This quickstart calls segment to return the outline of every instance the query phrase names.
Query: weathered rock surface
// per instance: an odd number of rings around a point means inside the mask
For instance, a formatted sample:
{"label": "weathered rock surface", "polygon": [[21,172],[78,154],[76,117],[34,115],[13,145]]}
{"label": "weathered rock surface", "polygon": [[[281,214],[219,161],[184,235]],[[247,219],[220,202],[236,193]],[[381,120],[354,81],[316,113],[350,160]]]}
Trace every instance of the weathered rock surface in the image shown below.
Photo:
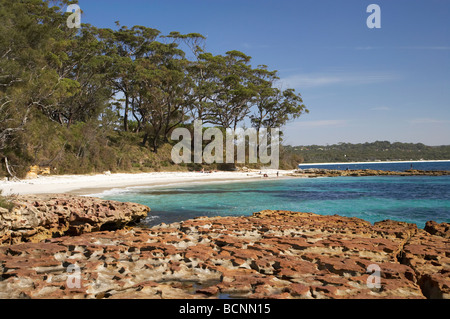
{"label": "weathered rock surface", "polygon": [[14,201],[16,207],[10,212],[5,209],[0,208],[0,245],[28,242],[37,242],[53,237],[67,235],[78,235],[90,232],[103,230],[118,229],[128,224],[137,222],[142,218],[146,217],[150,209],[145,206],[133,203],[124,203],[93,198],[67,195],[43,195],[41,196],[29,196],[17,197]]}
{"label": "weathered rock surface", "polygon": [[[373,225],[361,219],[279,211],[264,211],[249,217],[232,217],[200,218],[170,225],[162,225],[149,229],[135,228],[115,231],[83,234],[77,237],[54,238],[43,242],[0,247],[0,298],[214,298],[230,296],[246,298],[450,298],[450,240],[418,229],[416,225],[391,221],[383,221]],[[381,288],[369,288],[367,284],[375,277],[367,269],[375,264],[381,271]]]}
{"label": "weathered rock surface", "polygon": [[433,221],[426,222],[425,231],[433,235],[437,235],[446,238],[450,238],[450,223],[441,223],[439,224]]}
{"label": "weathered rock surface", "polygon": [[429,298],[439,298],[450,299],[450,240],[447,233],[447,238],[430,234],[424,230],[419,230],[409,241],[405,246],[403,252],[400,257],[400,261],[404,264],[409,266],[414,269],[416,275],[420,286],[424,295]]}

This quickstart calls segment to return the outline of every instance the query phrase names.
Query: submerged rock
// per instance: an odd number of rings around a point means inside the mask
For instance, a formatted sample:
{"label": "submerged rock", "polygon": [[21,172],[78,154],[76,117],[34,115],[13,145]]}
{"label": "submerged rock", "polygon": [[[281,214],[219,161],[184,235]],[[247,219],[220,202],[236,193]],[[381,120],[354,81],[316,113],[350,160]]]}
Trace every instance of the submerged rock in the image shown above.
{"label": "submerged rock", "polygon": [[[53,238],[42,243],[30,243],[0,247],[0,298],[211,298],[226,296],[251,298],[450,298],[450,262],[449,239],[417,229],[416,225],[391,221],[383,221],[373,225],[362,219],[280,211],[263,211],[248,217],[226,217],[200,218],[170,225],[162,225],[148,229],[137,228],[84,234],[76,237]],[[372,271],[379,268],[379,274]]]}
{"label": "submerged rock", "polygon": [[443,176],[450,175],[450,171],[429,171],[417,170],[395,171],[375,170],[369,169],[347,170],[340,170],[324,169],[312,168],[310,169],[300,169],[295,171],[294,173],[288,174],[288,176],[297,177],[308,177],[312,178],[317,177],[336,177],[345,176],[352,177],[375,176]]}

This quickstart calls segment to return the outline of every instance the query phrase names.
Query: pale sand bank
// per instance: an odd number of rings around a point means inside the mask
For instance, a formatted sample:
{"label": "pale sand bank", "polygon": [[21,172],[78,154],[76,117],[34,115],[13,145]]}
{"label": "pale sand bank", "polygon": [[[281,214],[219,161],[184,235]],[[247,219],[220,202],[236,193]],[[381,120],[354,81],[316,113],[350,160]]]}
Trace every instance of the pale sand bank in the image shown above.
{"label": "pale sand bank", "polygon": [[[162,172],[131,174],[120,174],[78,175],[44,176],[31,180],[24,180],[16,182],[8,181],[4,181],[0,182],[0,189],[4,195],[55,194],[69,193],[79,195],[99,194],[104,191],[119,188],[124,188],[136,186],[160,186],[177,184],[204,183],[224,181],[233,181],[263,179],[263,176],[259,174],[259,171],[254,170],[249,172],[220,172],[208,173],[186,172]],[[277,171],[271,170],[263,170],[262,174],[268,174],[270,178],[276,178]],[[280,171],[280,178],[293,171]]]}

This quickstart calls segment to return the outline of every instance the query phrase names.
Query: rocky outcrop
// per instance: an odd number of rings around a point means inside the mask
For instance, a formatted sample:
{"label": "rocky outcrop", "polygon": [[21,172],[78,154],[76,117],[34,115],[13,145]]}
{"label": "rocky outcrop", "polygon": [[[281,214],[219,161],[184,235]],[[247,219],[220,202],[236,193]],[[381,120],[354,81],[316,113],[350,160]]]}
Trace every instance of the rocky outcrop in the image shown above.
{"label": "rocky outcrop", "polygon": [[67,235],[78,235],[89,232],[122,228],[126,225],[134,223],[147,216],[150,209],[142,205],[131,203],[123,203],[86,197],[80,197],[68,195],[44,195],[40,196],[26,196],[18,197],[13,200],[15,207],[10,211],[0,208],[0,245],[13,244],[24,242],[38,242],[50,238]]}
{"label": "rocky outcrop", "polygon": [[433,235],[437,235],[448,239],[450,238],[450,223],[441,223],[439,224],[433,221],[428,221],[430,222],[427,222],[425,227],[425,231]]}
{"label": "rocky outcrop", "polygon": [[[416,225],[391,221],[383,221],[373,225],[361,219],[280,211],[263,211],[248,217],[228,217],[200,218],[170,225],[162,225],[148,229],[136,228],[85,234],[75,237],[54,238],[43,242],[0,247],[0,298],[224,298],[228,297],[261,298],[450,298],[450,262],[449,239],[417,229]],[[380,287],[371,285],[378,278]]]}
{"label": "rocky outcrop", "polygon": [[294,172],[295,173],[288,174],[288,176],[299,177],[330,177],[351,176],[355,177],[368,176],[441,176],[450,175],[450,171],[429,171],[417,170],[395,171],[373,170],[369,169],[361,170],[342,170],[320,169],[301,169]]}
{"label": "rocky outcrop", "polygon": [[49,167],[42,167],[35,165],[37,166],[31,166],[25,177],[26,180],[38,178],[38,176],[45,175],[50,175],[51,173],[51,168]]}
{"label": "rocky outcrop", "polygon": [[422,292],[427,298],[440,299],[450,299],[450,240],[448,236],[448,231],[446,238],[439,235],[434,235],[424,230],[419,230],[408,242],[405,246],[400,261],[401,263],[409,266],[414,270],[417,281],[421,288]]}

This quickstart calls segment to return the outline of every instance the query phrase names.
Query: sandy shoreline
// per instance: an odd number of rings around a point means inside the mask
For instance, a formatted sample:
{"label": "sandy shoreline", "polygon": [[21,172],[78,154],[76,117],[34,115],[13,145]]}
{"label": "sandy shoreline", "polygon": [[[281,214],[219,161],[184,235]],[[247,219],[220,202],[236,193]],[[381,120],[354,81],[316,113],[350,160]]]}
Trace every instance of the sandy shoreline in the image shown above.
{"label": "sandy shoreline", "polygon": [[[184,172],[161,172],[130,174],[121,174],[77,175],[44,176],[31,180],[23,180],[15,182],[9,181],[4,181],[0,182],[0,189],[3,195],[58,194],[64,193],[78,195],[83,195],[98,194],[108,190],[139,186],[161,186],[180,183],[181,184],[218,182],[225,181],[236,181],[255,180],[264,178],[256,171],[251,171],[249,172],[216,172],[212,173]],[[262,174],[268,174],[270,178],[276,178],[277,171],[264,170]],[[280,171],[280,177],[292,172],[293,171]]]}

